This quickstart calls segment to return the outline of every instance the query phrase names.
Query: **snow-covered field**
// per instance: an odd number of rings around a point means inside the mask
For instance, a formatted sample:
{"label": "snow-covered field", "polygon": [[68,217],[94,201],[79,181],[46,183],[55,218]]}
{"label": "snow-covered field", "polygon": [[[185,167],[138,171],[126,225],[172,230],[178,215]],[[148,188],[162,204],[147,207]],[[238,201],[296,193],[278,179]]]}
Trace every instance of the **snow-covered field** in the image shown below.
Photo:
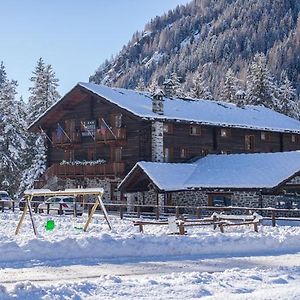
{"label": "snow-covered field", "polygon": [[260,226],[258,234],[254,232],[252,227],[235,227],[227,228],[224,234],[207,227],[189,229],[187,236],[168,235],[168,226],[146,226],[144,234],[139,233],[137,228],[132,226],[132,220],[122,220],[112,216],[113,231],[109,231],[103,217],[98,215],[93,220],[86,234],[82,229],[86,216],[75,219],[70,216],[53,217],[56,225],[54,231],[46,231],[44,227],[47,216],[34,215],[40,237],[34,237],[28,215],[18,237],[13,234],[19,217],[18,213],[5,212],[0,214],[0,299],[184,299],[196,299],[200,298],[217,299],[300,299],[300,226],[280,226],[273,228],[269,226]]}

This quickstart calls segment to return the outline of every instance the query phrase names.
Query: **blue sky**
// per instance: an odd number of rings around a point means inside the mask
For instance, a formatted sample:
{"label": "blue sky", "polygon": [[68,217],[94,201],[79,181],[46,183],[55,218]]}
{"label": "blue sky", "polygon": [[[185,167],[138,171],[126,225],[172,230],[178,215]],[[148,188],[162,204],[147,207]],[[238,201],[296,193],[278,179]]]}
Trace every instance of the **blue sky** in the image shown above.
{"label": "blue sky", "polygon": [[186,4],[189,0],[90,0],[83,1],[77,0],[53,0],[49,1],[33,0],[22,1],[18,0],[0,0],[1,13],[0,22],[0,35],[1,39],[0,50],[0,61],[3,60],[6,67],[9,78],[17,80],[19,84],[18,91],[27,100],[30,83],[29,79],[39,57],[43,57],[45,62],[52,65],[60,82],[59,93],[64,94],[79,81],[88,81],[88,78],[104,60],[117,53],[130,39],[135,31],[143,29],[145,24],[157,15],[161,15],[179,4]]}

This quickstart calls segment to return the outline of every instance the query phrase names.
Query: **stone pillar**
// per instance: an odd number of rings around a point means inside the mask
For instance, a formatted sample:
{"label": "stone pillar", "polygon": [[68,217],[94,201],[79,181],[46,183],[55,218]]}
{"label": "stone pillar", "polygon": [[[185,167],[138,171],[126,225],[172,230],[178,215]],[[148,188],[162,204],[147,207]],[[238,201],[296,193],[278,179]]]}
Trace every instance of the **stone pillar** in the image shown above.
{"label": "stone pillar", "polygon": [[152,161],[157,162],[163,162],[164,160],[164,154],[163,135],[163,122],[155,121],[152,124]]}
{"label": "stone pillar", "polygon": [[127,193],[126,195],[127,201],[127,212],[134,212],[135,198],[135,194],[131,193]]}
{"label": "stone pillar", "polygon": [[158,195],[158,201],[159,211],[160,213],[164,213],[165,196],[165,195],[160,193]]}

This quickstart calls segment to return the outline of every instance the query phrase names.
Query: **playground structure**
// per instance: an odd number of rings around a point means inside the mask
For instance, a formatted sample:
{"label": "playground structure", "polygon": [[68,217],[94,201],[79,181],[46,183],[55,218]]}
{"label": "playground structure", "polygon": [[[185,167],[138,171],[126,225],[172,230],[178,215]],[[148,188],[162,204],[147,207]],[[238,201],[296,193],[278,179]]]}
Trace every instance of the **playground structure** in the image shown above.
{"label": "playground structure", "polygon": [[25,206],[16,228],[15,232],[16,236],[19,232],[26,215],[28,209],[33,231],[36,237],[37,235],[37,231],[34,220],[32,210],[31,202],[34,196],[39,196],[49,197],[56,196],[74,196],[75,198],[78,196],[95,196],[96,200],[92,208],[84,227],[84,231],[86,232],[89,225],[96,210],[99,205],[104,215],[106,221],[110,230],[112,229],[111,223],[107,212],[101,197],[102,197],[103,193],[103,188],[87,188],[85,189],[69,189],[63,190],[53,191],[46,189],[37,189],[27,190],[24,192],[25,202]]}

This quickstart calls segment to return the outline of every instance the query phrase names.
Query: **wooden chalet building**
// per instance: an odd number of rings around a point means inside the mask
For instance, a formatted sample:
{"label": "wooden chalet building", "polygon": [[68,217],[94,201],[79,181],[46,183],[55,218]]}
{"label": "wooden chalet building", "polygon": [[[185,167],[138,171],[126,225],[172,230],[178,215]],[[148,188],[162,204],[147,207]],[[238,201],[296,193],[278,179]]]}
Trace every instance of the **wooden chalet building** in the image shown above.
{"label": "wooden chalet building", "polygon": [[103,186],[106,192],[104,199],[108,201],[122,201],[120,194],[117,190],[117,186],[138,161],[168,162],[179,163],[187,162],[209,154],[221,154],[275,152],[291,151],[300,149],[300,122],[261,106],[251,106],[239,107],[233,104],[215,101],[188,99],[179,99],[167,98],[160,92],[152,97],[149,93],[108,87],[91,83],[79,83],[68,93],[51,107],[30,126],[29,130],[35,132],[45,132],[48,137],[47,170],[41,179],[37,182],[37,186],[54,189],[81,186],[94,187]]}

